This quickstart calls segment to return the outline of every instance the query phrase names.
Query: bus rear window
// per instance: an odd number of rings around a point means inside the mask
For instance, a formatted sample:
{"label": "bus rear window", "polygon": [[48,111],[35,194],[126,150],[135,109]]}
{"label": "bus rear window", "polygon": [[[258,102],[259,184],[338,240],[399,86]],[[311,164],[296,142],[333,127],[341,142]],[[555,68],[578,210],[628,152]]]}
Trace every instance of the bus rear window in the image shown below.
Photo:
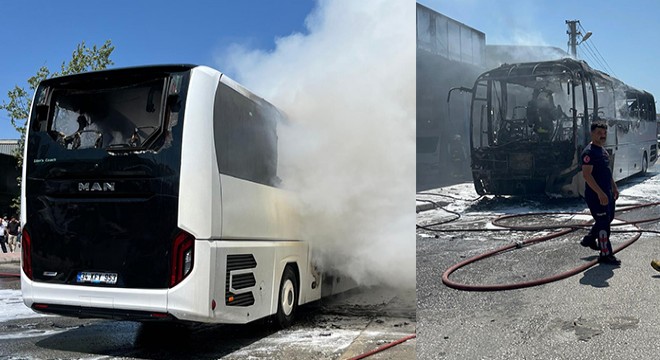
{"label": "bus rear window", "polygon": [[162,78],[138,83],[99,88],[84,86],[80,88],[52,89],[49,114],[48,131],[50,137],[66,149],[72,150],[93,148],[111,150],[126,150],[147,149],[162,132],[165,107],[162,105],[165,101],[164,90],[166,80]]}

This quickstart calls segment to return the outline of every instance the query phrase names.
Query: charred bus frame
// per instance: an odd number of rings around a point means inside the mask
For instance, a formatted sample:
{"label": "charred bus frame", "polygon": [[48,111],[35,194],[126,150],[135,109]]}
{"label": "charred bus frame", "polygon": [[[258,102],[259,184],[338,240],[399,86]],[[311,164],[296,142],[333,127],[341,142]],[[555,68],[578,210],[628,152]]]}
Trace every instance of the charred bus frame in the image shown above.
{"label": "charred bus frame", "polygon": [[579,154],[590,141],[589,126],[594,120],[608,123],[608,139],[606,147],[613,160],[611,164],[615,181],[640,173],[644,173],[657,159],[657,128],[654,97],[650,93],[632,88],[619,80],[592,68],[585,62],[567,58],[553,61],[506,64],[480,75],[471,89],[460,88],[472,93],[470,120],[471,169],[476,191],[482,195],[517,195],[544,194],[560,197],[575,197],[583,195],[584,185],[578,162]]}

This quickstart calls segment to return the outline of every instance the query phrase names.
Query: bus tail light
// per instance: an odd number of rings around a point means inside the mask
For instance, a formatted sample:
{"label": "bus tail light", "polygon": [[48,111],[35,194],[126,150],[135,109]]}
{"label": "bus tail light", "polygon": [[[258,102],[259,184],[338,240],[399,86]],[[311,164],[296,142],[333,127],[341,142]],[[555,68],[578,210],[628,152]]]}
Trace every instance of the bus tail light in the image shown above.
{"label": "bus tail light", "polygon": [[195,237],[184,231],[180,231],[176,236],[173,243],[170,276],[170,287],[173,287],[182,281],[192,270],[194,262],[194,247]]}
{"label": "bus tail light", "polygon": [[25,228],[24,228],[22,232],[21,246],[22,252],[22,265],[23,271],[27,277],[31,280],[33,279],[32,265],[31,260],[31,238],[29,234]]}

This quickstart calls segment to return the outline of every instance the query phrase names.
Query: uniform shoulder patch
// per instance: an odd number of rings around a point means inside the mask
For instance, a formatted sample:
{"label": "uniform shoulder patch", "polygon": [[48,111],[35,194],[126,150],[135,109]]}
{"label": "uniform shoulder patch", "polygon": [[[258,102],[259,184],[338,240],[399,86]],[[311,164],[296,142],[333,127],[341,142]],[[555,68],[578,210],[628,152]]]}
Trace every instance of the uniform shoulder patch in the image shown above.
{"label": "uniform shoulder patch", "polygon": [[591,160],[589,155],[584,155],[583,159],[583,163],[586,164],[588,164],[590,161]]}

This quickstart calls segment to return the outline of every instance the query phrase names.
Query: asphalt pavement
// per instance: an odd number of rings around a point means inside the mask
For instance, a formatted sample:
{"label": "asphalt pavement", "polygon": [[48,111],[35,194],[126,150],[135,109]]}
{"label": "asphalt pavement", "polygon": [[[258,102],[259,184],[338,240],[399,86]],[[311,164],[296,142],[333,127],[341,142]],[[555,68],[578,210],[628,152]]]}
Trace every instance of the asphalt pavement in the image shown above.
{"label": "asphalt pavement", "polygon": [[[465,291],[448,287],[442,281],[443,274],[453,265],[488,251],[532,237],[546,234],[551,231],[527,232],[439,232],[417,231],[417,358],[423,359],[656,359],[660,353],[660,308],[657,301],[660,297],[660,273],[651,268],[650,260],[660,257],[660,225],[656,222],[642,225],[646,232],[634,243],[615,255],[623,262],[620,267],[598,264],[567,278],[542,285],[503,291]],[[479,285],[516,283],[553,275],[595,260],[598,253],[580,246],[579,241],[586,231],[580,230],[546,242],[515,249],[461,268],[449,276],[451,280],[467,284]],[[578,199],[574,202],[542,201],[535,203],[504,199],[483,199],[467,208],[451,226],[467,229],[492,229],[491,221],[501,214],[558,211],[574,211],[584,206]],[[660,179],[660,175],[649,177],[619,187],[624,189],[647,184],[644,196],[623,196],[620,202],[649,202],[658,200],[650,197]],[[660,210],[657,206],[628,217],[642,219],[659,216]],[[615,247],[631,237],[633,233],[614,233],[611,238]],[[429,223],[435,220],[430,214],[437,212],[438,219],[444,214],[440,209],[424,211],[424,220]],[[535,222],[535,215],[520,221]]]}
{"label": "asphalt pavement", "polygon": [[[229,326],[200,326],[201,330],[194,330],[196,335],[217,338],[214,333],[225,331],[232,333],[238,330],[250,334],[242,345],[227,341],[220,341],[210,349],[205,341],[192,342],[210,353],[199,353],[210,358],[298,359],[307,360],[320,358],[335,359],[347,359],[369,353],[381,347],[386,349],[373,355],[372,359],[414,359],[416,346],[415,331],[415,300],[414,289],[397,289],[375,287],[363,289],[359,288],[323,301],[301,312],[301,317],[292,328],[283,331],[252,334],[251,330],[255,325]],[[122,358],[159,358],[158,352],[148,346],[135,345],[132,336],[141,334],[132,322],[84,320],[56,317],[57,321],[48,319],[38,322],[33,319],[0,323],[0,349],[0,359],[12,353],[19,357],[25,356],[35,358],[65,358],[81,353],[118,356]],[[0,273],[11,274],[20,273],[20,253],[0,253]],[[15,333],[25,330],[45,332],[62,331],[62,327],[70,330],[62,334],[35,338],[19,336],[22,340],[11,340]],[[105,339],[100,345],[92,341],[84,341],[88,336]],[[14,280],[11,284],[5,283],[4,288],[19,289],[18,281]],[[104,326],[99,335],[94,332],[99,323],[112,328],[110,332]],[[121,336],[104,335],[116,332],[125,334]],[[389,343],[402,342],[389,348]],[[82,341],[87,345],[81,348],[78,344]],[[174,346],[170,354],[180,350]],[[130,327],[119,332],[116,328]],[[68,326],[58,325],[60,321]],[[227,338],[226,333],[219,338]],[[51,342],[58,345],[49,346]]]}

